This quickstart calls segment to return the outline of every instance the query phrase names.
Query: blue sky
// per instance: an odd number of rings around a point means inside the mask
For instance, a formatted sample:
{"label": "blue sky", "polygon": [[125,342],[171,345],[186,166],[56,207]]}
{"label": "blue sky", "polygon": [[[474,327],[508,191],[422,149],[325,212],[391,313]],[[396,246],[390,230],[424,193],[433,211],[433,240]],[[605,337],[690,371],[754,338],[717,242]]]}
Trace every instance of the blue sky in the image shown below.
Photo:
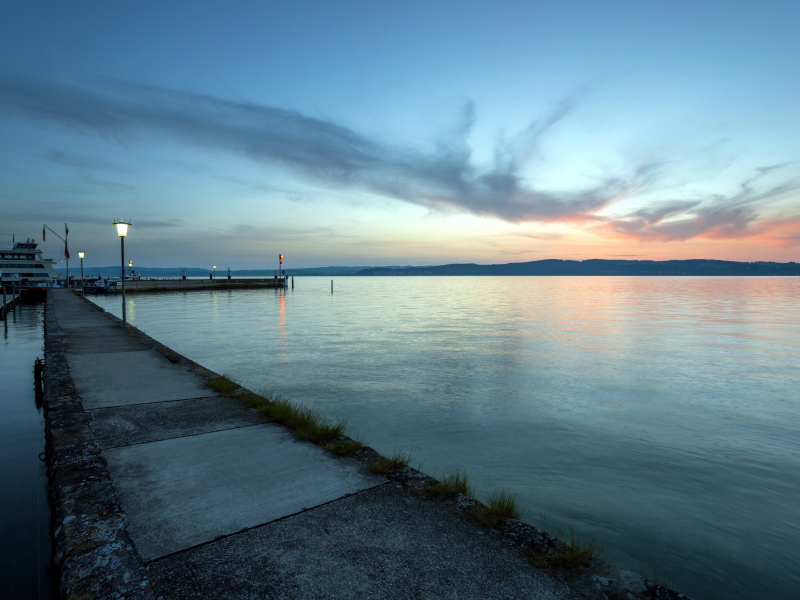
{"label": "blue sky", "polygon": [[[139,266],[271,267],[278,251],[294,266],[517,262],[547,258],[722,258],[738,260],[797,260],[800,241],[800,89],[799,3],[579,2],[278,2],[12,2],[0,6],[0,241],[13,233],[41,238],[41,225],[70,226],[70,251],[85,249],[89,265],[115,264],[119,246],[110,221],[121,216],[134,222],[127,246]],[[50,237],[45,250],[56,258],[62,249]]]}

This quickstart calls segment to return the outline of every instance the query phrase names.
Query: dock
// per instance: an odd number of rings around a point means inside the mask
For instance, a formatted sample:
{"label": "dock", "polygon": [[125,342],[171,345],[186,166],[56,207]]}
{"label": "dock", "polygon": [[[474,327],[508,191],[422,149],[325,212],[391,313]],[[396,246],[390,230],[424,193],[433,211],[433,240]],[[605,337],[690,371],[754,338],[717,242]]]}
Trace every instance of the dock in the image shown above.
{"label": "dock", "polygon": [[[180,600],[192,598],[273,599],[528,598],[559,600],[587,598],[563,580],[536,567],[528,557],[532,547],[548,553],[565,545],[519,520],[507,520],[493,528],[479,523],[469,513],[480,503],[462,494],[434,501],[419,493],[433,479],[404,465],[385,475],[373,474],[366,466],[382,457],[366,446],[353,457],[340,457],[296,436],[235,398],[218,395],[207,384],[216,375],[68,290],[51,290],[46,308],[45,416],[53,527],[62,598],[111,598]],[[644,597],[616,595],[613,587],[629,576],[617,569],[586,584],[605,591],[588,597]],[[660,593],[646,597],[679,598],[652,587]],[[634,583],[645,590],[645,581],[637,575]]]}
{"label": "dock", "polygon": [[[282,277],[278,278],[274,278],[244,279],[246,278],[188,279],[177,278],[171,279],[139,279],[125,280],[125,293],[149,292],[232,289],[255,289],[259,288],[282,289],[288,286],[290,280]],[[122,289],[119,283],[116,287],[118,292]]]}
{"label": "dock", "polygon": [[0,320],[5,320],[9,312],[15,308],[20,302],[20,294],[6,294],[5,291],[2,295],[2,301],[0,301]]}

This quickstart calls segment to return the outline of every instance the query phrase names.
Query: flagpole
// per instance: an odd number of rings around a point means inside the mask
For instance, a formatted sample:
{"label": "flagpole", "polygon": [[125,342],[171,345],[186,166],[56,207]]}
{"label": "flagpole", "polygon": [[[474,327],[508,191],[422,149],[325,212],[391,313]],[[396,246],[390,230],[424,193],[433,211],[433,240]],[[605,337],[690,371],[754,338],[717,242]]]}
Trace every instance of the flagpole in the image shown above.
{"label": "flagpole", "polygon": [[65,236],[66,238],[65,243],[66,265],[66,280],[67,288],[70,289],[70,278],[69,263],[68,240],[68,228],[65,222]]}
{"label": "flagpole", "polygon": [[[67,240],[61,236],[51,228],[45,224],[43,224],[43,239],[46,239],[45,233],[45,229],[49,230],[61,240],[65,242],[65,254],[67,258],[67,270],[65,280],[68,284],[69,271],[68,266],[68,251]],[[68,230],[66,222],[65,224],[65,235],[69,236],[68,235]]]}

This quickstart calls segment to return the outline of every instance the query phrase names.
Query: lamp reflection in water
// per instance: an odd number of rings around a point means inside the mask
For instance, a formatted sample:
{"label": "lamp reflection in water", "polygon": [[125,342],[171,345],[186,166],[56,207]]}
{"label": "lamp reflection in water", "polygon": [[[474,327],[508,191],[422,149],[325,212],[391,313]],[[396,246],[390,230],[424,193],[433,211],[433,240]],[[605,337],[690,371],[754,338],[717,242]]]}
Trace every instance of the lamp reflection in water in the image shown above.
{"label": "lamp reflection in water", "polygon": [[116,220],[113,224],[116,226],[118,235],[121,241],[121,274],[122,296],[122,317],[123,325],[127,326],[125,293],[125,274],[124,270],[125,264],[124,240],[127,235],[128,229],[131,225],[130,221],[120,220]]}

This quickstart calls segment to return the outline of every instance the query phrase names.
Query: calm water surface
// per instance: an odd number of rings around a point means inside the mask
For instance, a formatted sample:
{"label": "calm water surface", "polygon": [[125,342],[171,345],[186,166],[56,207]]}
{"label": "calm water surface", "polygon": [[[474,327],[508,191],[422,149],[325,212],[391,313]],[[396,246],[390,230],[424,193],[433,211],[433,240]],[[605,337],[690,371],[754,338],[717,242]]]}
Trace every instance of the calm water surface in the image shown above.
{"label": "calm water surface", "polygon": [[[800,583],[800,309],[797,302],[800,280],[787,278],[465,277],[336,278],[334,295],[330,293],[330,278],[296,278],[295,290],[167,293],[129,296],[129,319],[154,337],[212,369],[232,375],[253,389],[269,389],[310,405],[331,418],[348,420],[350,434],[383,452],[406,451],[429,473],[438,474],[458,468],[468,472],[480,497],[496,487],[517,492],[530,523],[539,524],[540,516],[583,539],[596,539],[615,563],[650,576],[656,570],[678,589],[700,600],[731,598],[796,598]],[[120,299],[99,297],[98,302],[118,315]]]}
{"label": "calm water surface", "polygon": [[7,322],[0,321],[0,373],[2,380],[0,391],[0,598],[12,600],[40,599],[45,600],[56,598],[55,579],[51,571],[52,549],[50,534],[50,520],[45,463],[37,458],[45,448],[44,420],[36,402],[34,390],[33,367],[35,359],[43,356],[43,306],[34,306],[20,306],[9,313]]}

